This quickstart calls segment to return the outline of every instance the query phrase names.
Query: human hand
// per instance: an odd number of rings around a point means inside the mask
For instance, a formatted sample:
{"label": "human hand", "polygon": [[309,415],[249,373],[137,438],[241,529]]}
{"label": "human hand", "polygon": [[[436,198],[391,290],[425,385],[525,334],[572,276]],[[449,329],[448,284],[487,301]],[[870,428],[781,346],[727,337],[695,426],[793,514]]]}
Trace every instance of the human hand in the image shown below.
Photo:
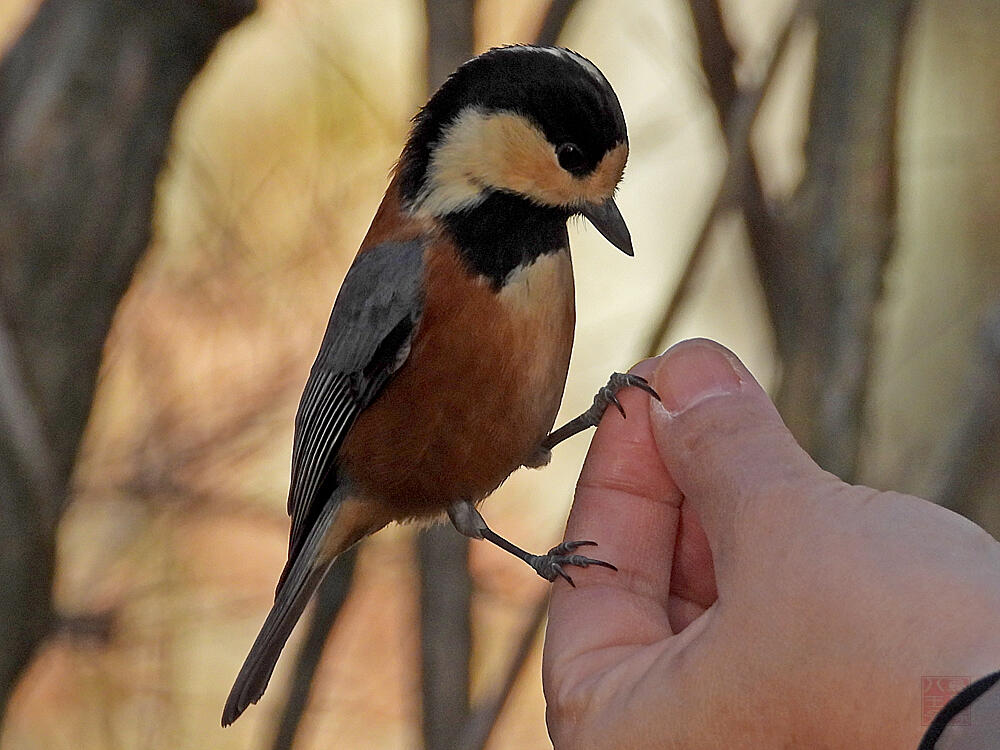
{"label": "human hand", "polygon": [[1000,544],[969,520],[916,497],[848,485],[820,469],[793,440],[766,394],[734,355],[711,341],[687,341],[632,370],[648,378],[663,399],[663,407],[634,390],[620,394],[629,419],[610,412],[597,431],[581,474],[566,538],[600,540],[600,556],[618,566],[618,573],[594,568],[575,574],[576,590],[557,580],[552,593],[543,668],[549,730],[556,749],[625,748],[916,748],[923,731],[920,701],[921,676],[939,675],[979,677],[1000,667]]}

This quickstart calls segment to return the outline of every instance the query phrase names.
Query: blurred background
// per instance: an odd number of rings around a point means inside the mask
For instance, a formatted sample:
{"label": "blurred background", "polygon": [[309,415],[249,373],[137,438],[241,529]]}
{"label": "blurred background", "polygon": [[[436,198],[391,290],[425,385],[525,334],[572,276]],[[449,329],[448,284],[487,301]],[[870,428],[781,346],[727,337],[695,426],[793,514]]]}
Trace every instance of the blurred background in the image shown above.
{"label": "blurred background", "polygon": [[[214,0],[2,0],[0,14],[0,643],[1,746],[14,749],[535,748],[548,747],[540,680],[540,648],[547,584],[502,551],[461,539],[452,529],[387,528],[339,563],[289,643],[264,699],[229,730],[218,728],[224,698],[270,604],[287,543],[286,497],[294,410],[340,282],[371,219],[416,108],[458,62],[497,43],[557,41],[592,59],[615,85],[629,124],[631,156],[618,201],[632,231],[637,257],[625,258],[582,221],[571,226],[580,321],[561,421],[582,411],[609,374],[690,335],[713,337],[733,349],[772,392],[791,428],[820,464],[844,479],[928,496],[1000,532],[1000,24],[996,0],[425,0]],[[483,507],[490,525],[521,546],[541,552],[559,541],[588,437],[560,446],[549,468],[516,473]]]}

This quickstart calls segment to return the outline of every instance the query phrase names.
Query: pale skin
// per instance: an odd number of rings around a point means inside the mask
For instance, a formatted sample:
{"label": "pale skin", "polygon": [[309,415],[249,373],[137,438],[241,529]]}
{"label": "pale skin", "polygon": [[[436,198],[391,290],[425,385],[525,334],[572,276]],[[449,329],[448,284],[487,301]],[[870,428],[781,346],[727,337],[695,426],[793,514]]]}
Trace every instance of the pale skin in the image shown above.
{"label": "pale skin", "polygon": [[734,355],[711,341],[687,341],[633,369],[660,393],[664,407],[632,388],[619,394],[629,419],[609,410],[596,433],[578,485],[566,539],[598,539],[600,556],[618,566],[618,572],[592,567],[574,573],[575,589],[558,579],[553,587],[543,666],[548,726],[556,750],[611,748],[873,748],[914,750],[922,737],[920,678],[927,675],[983,676],[1000,668],[1000,543],[961,517],[916,497],[845,484],[819,468],[795,442],[762,389]]}

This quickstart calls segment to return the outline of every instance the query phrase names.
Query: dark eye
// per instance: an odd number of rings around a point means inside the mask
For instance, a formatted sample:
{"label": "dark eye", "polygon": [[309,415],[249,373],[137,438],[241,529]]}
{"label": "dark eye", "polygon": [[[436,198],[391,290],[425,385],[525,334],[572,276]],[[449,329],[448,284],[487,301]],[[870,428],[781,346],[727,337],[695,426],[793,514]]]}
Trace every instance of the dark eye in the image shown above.
{"label": "dark eye", "polygon": [[560,165],[563,169],[572,173],[579,173],[585,166],[585,158],[583,153],[579,147],[573,143],[564,143],[556,148],[556,154]]}

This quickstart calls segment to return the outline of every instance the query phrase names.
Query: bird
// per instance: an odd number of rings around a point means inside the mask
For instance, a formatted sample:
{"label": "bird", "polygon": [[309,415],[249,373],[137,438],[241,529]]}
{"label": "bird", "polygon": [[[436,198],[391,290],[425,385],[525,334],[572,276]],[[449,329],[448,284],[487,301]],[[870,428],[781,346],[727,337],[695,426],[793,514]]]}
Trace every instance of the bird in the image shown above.
{"label": "bird", "polygon": [[626,123],[618,97],[604,74],[583,55],[562,47],[512,45],[493,48],[461,65],[418,111],[381,203],[340,288],[296,413],[287,511],[291,519],[287,562],[280,576],[273,605],[235,681],[221,719],[227,727],[263,695],[282,648],[315,589],[339,554],[390,523],[449,518],[457,530],[472,539],[485,539],[525,561],[544,579],[573,581],[566,568],[615,565],[574,552],[594,541],[567,541],[540,555],[532,555],[491,530],[476,506],[519,467],[544,467],[556,443],[597,424],[609,405],[626,415],[615,394],[633,386],[659,398],[642,377],[615,372],[598,392],[589,410],[552,432],[566,382],[575,328],[575,290],[566,221],[581,214],[615,247],[632,257],[632,238],[614,198],[629,155]]}

